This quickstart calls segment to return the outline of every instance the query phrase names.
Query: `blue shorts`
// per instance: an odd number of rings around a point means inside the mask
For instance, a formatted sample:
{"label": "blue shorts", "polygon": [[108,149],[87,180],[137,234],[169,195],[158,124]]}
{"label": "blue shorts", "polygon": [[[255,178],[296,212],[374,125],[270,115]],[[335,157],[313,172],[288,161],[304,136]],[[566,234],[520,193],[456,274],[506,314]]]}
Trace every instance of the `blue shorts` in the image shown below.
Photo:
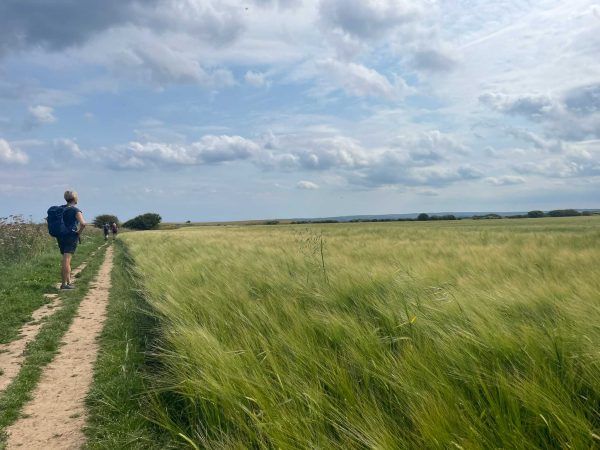
{"label": "blue shorts", "polygon": [[62,254],[68,253],[72,254],[75,253],[79,240],[79,236],[75,234],[75,235],[62,236],[57,238],[57,240],[61,255]]}

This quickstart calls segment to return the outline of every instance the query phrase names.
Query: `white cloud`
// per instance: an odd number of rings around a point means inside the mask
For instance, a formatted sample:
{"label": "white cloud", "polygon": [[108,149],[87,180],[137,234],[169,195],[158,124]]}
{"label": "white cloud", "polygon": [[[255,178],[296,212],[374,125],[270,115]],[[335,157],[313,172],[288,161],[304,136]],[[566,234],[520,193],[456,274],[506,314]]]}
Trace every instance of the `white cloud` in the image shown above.
{"label": "white cloud", "polygon": [[585,139],[590,137],[595,138],[600,137],[600,83],[578,86],[556,95],[538,94],[531,94],[509,95],[501,93],[484,93],[479,98],[481,102],[494,110],[510,116],[519,116],[542,125],[547,135],[556,138],[576,141]]}
{"label": "white cloud", "polygon": [[29,160],[28,156],[24,153],[17,149],[12,148],[10,144],[4,139],[0,139],[0,163],[5,164],[26,164]]}
{"label": "white cloud", "polygon": [[298,182],[296,186],[298,189],[307,190],[315,190],[319,189],[319,185],[313,182],[303,180]]}
{"label": "white cloud", "polygon": [[53,142],[55,154],[57,159],[61,160],[73,158],[81,159],[87,157],[86,153],[84,152],[74,140],[70,139],[62,138],[64,139],[57,139]]}
{"label": "white cloud", "polygon": [[265,73],[252,71],[247,71],[243,79],[250,85],[256,87],[267,87],[272,83],[267,79],[267,75]]}
{"label": "white cloud", "polygon": [[402,149],[405,149],[411,160],[415,163],[428,163],[446,160],[455,155],[464,155],[468,153],[467,146],[460,141],[457,137],[449,134],[443,133],[438,130],[429,130],[415,133],[400,135],[394,138],[390,142],[390,146]]}
{"label": "white cloud", "polygon": [[230,69],[215,67],[207,68],[201,62],[201,56],[197,51],[197,44],[192,36],[181,34],[172,34],[160,35],[145,29],[130,26],[106,33],[102,38],[89,44],[86,54],[82,56],[92,63],[98,63],[110,67],[115,73],[124,78],[133,78],[145,83],[161,87],[171,84],[196,84],[211,88],[225,87],[235,85],[235,79]]}
{"label": "white cloud", "polygon": [[238,160],[246,160],[253,156],[259,150],[259,146],[254,142],[239,136],[216,135],[208,135],[190,144],[176,144],[152,142],[132,142],[125,146],[118,148],[109,154],[109,163],[112,167],[124,169],[139,169],[162,165],[185,166],[208,164],[215,164]]}
{"label": "white cloud", "polygon": [[507,176],[494,177],[490,177],[485,180],[492,185],[498,186],[513,185],[521,184],[525,183],[525,179],[520,176],[506,175]]}
{"label": "white cloud", "polygon": [[550,178],[567,178],[600,177],[600,140],[589,140],[571,144],[568,146],[562,154],[556,154],[536,162],[528,161],[513,164],[513,169],[517,172],[523,174],[533,174]]}
{"label": "white cloud", "polygon": [[26,119],[24,124],[26,129],[30,129],[46,124],[50,124],[58,121],[54,115],[54,110],[52,107],[41,105],[36,105],[28,108],[28,115]]}
{"label": "white cloud", "polygon": [[362,97],[378,97],[390,100],[400,99],[412,91],[411,89],[401,77],[396,76],[392,82],[386,77],[375,70],[360,64],[344,62],[330,58],[317,62],[317,67],[321,70],[322,74],[331,80],[333,89],[340,88],[350,95]]}

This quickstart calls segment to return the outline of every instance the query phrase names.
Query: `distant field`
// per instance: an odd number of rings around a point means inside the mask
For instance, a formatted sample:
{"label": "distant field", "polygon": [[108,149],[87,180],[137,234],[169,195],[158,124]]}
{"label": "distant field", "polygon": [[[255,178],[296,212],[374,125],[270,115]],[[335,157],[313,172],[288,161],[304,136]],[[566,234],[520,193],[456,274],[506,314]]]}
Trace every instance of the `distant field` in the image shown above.
{"label": "distant field", "polygon": [[180,230],[131,233],[122,236],[137,267],[144,292],[158,318],[159,345],[149,384],[155,390],[144,412],[179,439],[210,448],[588,448],[600,446],[600,217],[444,222],[184,228]]}

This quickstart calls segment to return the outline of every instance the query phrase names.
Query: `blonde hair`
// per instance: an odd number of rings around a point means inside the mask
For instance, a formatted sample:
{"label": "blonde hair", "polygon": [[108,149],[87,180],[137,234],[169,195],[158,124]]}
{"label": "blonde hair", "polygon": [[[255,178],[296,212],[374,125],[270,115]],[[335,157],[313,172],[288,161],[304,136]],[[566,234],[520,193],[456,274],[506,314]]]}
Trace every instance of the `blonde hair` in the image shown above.
{"label": "blonde hair", "polygon": [[67,203],[77,202],[78,200],[78,195],[76,191],[72,191],[68,190],[64,192],[64,198]]}

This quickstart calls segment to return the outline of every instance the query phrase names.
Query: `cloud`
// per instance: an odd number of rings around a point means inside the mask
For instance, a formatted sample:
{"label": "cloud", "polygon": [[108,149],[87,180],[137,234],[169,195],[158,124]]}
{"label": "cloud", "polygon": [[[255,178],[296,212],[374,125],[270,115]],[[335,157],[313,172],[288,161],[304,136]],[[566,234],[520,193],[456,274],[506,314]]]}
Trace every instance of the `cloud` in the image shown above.
{"label": "cloud", "polygon": [[231,86],[235,84],[234,76],[230,70],[222,68],[207,68],[202,65],[195,49],[196,44],[186,36],[161,36],[147,30],[134,28],[129,28],[116,31],[106,36],[102,42],[98,42],[90,46],[90,52],[85,56],[91,63],[97,63],[111,67],[115,73],[125,78],[133,78],[145,83],[162,87],[171,84],[196,84],[211,88]]}
{"label": "cloud", "polygon": [[423,48],[416,50],[413,56],[413,65],[419,70],[434,73],[447,72],[455,68],[458,63],[457,57],[447,49],[439,48]]}
{"label": "cloud", "polygon": [[245,73],[244,79],[246,82],[248,84],[255,87],[266,87],[270,86],[271,82],[267,78],[267,74],[260,72],[255,72],[250,70]]}
{"label": "cloud", "polygon": [[395,185],[440,187],[463,181],[477,180],[483,177],[483,172],[469,165],[460,165],[452,167],[444,166],[413,167],[400,155],[388,151],[375,160],[367,167],[354,173],[353,182],[369,187],[391,186]]}
{"label": "cloud", "polygon": [[300,6],[304,0],[251,0],[255,5],[263,7],[278,7],[283,9],[294,8]]}
{"label": "cloud", "polygon": [[204,54],[207,48],[219,49],[234,43],[245,30],[243,8],[228,2],[213,0],[200,1],[190,0],[109,0],[98,2],[87,0],[57,0],[50,2],[31,0],[16,1],[0,2],[0,56],[20,50],[42,49],[46,52],[68,52],[69,63],[74,60],[104,66],[116,73],[158,86],[174,83],[185,84],[197,84],[211,88],[234,85],[234,78],[230,70],[205,62]]}
{"label": "cloud", "polygon": [[52,107],[40,105],[35,106],[28,108],[28,115],[25,120],[24,124],[24,128],[29,130],[42,125],[46,124],[50,124],[56,122],[57,120],[53,113],[54,113],[54,109]]}
{"label": "cloud", "polygon": [[566,145],[560,139],[546,139],[537,135],[536,133],[521,129],[509,129],[507,133],[520,140],[533,144],[535,148],[552,153],[561,153],[565,151]]}
{"label": "cloud", "polygon": [[563,153],[536,162],[528,161],[513,164],[513,170],[521,174],[532,174],[549,178],[571,178],[594,177],[600,176],[600,140],[589,140],[569,145]]}
{"label": "cloud", "polygon": [[514,185],[521,184],[525,183],[525,179],[520,176],[506,175],[507,176],[494,177],[490,177],[485,180],[492,185],[499,186]]}
{"label": "cloud", "polygon": [[27,164],[29,160],[28,156],[24,153],[17,149],[11,148],[11,146],[5,139],[0,139],[0,163],[5,164]]}
{"label": "cloud", "polygon": [[[206,135],[192,143],[181,143],[146,141],[135,141],[128,144],[94,150],[83,150],[73,139],[62,139],[54,141],[55,156],[62,159],[83,158],[92,163],[120,170],[141,170],[211,165],[235,162],[246,162],[266,171],[285,173],[302,173],[319,172],[342,179],[347,183],[364,187],[409,186],[439,187],[462,181],[475,180],[483,177],[483,172],[468,164],[459,164],[449,157],[456,152],[463,152],[466,147],[455,137],[432,130],[432,131],[400,136],[393,140],[394,145],[366,148],[357,140],[341,135],[315,138],[293,134],[267,134],[254,140],[234,135]],[[303,189],[315,188],[303,182],[298,188]]]}
{"label": "cloud", "polygon": [[448,161],[453,154],[459,153],[464,156],[468,149],[455,137],[433,130],[431,131],[401,136],[392,140],[389,146],[378,148],[365,148],[356,140],[341,136],[300,141],[284,136],[279,136],[276,145],[267,150],[263,148],[256,163],[267,170],[298,171],[327,171],[342,175],[351,184],[370,187],[401,185],[414,186],[444,186],[458,181],[475,180],[483,177],[483,172],[471,166]]}
{"label": "cloud", "polygon": [[600,83],[595,84],[586,85],[575,88],[568,91],[564,94],[563,99],[565,105],[568,110],[580,115],[588,115],[600,112]]}
{"label": "cloud", "polygon": [[478,98],[482,103],[499,112],[511,115],[519,115],[527,117],[533,120],[539,120],[552,113],[553,110],[557,108],[556,104],[548,95],[540,94],[508,95],[501,93],[484,93]]}
{"label": "cloud", "polygon": [[41,47],[54,51],[81,45],[105,31],[128,25],[160,31],[186,31],[205,41],[218,45],[223,45],[234,41],[244,30],[240,8],[221,1],[167,0],[105,0],[101,2],[90,0],[54,0],[50,2],[42,2],[35,0],[10,0],[0,3],[0,50],[7,52],[18,48]]}
{"label": "cloud", "polygon": [[74,140],[70,139],[62,138],[64,139],[55,139],[53,143],[54,150],[55,156],[58,161],[62,160],[75,158],[80,159],[88,157],[88,156],[79,146]]}
{"label": "cloud", "polygon": [[152,5],[145,5],[140,16],[141,25],[145,25],[150,29],[162,29],[168,31],[184,32],[204,42],[214,46],[224,46],[236,41],[245,30],[245,26],[242,16],[244,9],[237,4],[219,0],[206,0],[202,1],[190,0],[162,0]]}
{"label": "cloud", "polygon": [[253,156],[259,150],[259,146],[254,142],[239,136],[216,135],[208,135],[190,144],[176,144],[152,142],[132,142],[109,153],[108,166],[120,169],[140,169],[164,165],[169,166],[189,166],[205,164],[216,164],[239,160],[246,160]]}
{"label": "cloud", "polygon": [[416,1],[404,0],[321,0],[319,7],[320,16],[326,25],[354,37],[361,39],[374,39],[382,37],[392,30],[416,19],[421,11],[420,3]]}
{"label": "cloud", "polygon": [[386,77],[375,70],[356,63],[343,62],[335,59],[330,58],[316,62],[317,66],[325,76],[329,77],[333,84],[332,89],[342,88],[347,94],[360,97],[378,97],[390,100],[399,99],[413,91],[400,76],[396,76],[392,82]]}
{"label": "cloud", "polygon": [[8,51],[13,49],[34,46],[39,46],[54,50],[59,50],[71,46],[81,44],[94,35],[106,29],[127,21],[135,16],[135,9],[139,2],[127,0],[107,0],[100,2],[92,0],[54,0],[50,2],[42,2],[35,0],[8,0],[0,3],[0,50]]}
{"label": "cloud", "polygon": [[[334,169],[351,169],[361,167],[368,164],[368,154],[357,141],[343,136],[337,136],[328,138],[306,139],[297,140],[284,136],[279,136],[277,141],[269,140],[270,148],[264,147],[257,162],[261,166],[266,169],[288,171],[297,170],[320,171]],[[290,151],[289,147],[298,147]]]}
{"label": "cloud", "polygon": [[303,190],[315,190],[319,189],[319,185],[313,182],[309,181],[301,180],[303,181],[299,181],[296,185],[297,188]]}
{"label": "cloud", "polygon": [[523,117],[535,123],[540,123],[544,128],[547,135],[557,139],[562,139],[574,141],[600,137],[600,84],[589,84],[570,89],[560,94],[554,95],[530,93],[515,95],[509,95],[502,93],[487,92],[479,96],[480,102],[495,111],[511,116]]}
{"label": "cloud", "polygon": [[416,164],[422,163],[429,164],[433,162],[444,161],[454,154],[464,155],[468,153],[467,147],[458,139],[452,135],[443,133],[438,130],[431,130],[421,132],[402,135],[397,136],[390,141],[390,146],[406,150],[411,161]]}

